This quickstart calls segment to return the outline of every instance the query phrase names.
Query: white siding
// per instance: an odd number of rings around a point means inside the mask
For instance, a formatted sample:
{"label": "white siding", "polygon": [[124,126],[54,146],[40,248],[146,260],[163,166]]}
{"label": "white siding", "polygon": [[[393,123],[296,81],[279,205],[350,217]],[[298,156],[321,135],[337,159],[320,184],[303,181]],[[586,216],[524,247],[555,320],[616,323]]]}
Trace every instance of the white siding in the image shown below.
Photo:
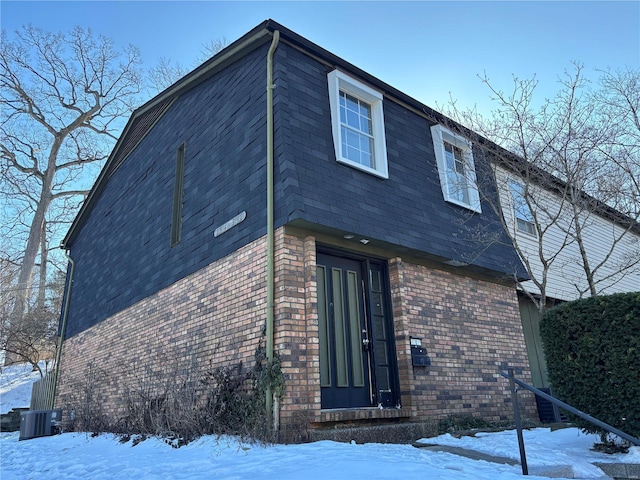
{"label": "white siding", "polygon": [[[573,300],[583,296],[589,296],[588,286],[578,245],[563,232],[570,226],[567,204],[561,209],[561,198],[546,190],[536,188],[533,192],[533,199],[544,208],[535,209],[540,225],[550,225],[539,239],[516,230],[510,192],[507,186],[509,178],[506,172],[498,171],[496,176],[499,183],[505,221],[525,263],[529,265],[535,277],[542,278],[543,266],[541,257],[549,261],[547,288],[547,296],[563,300]],[[640,235],[626,231],[605,218],[592,214],[582,219],[584,244],[588,260],[592,270],[606,259],[602,267],[599,267],[596,276],[598,294],[640,291],[640,264],[621,272],[620,266],[632,258],[640,258]],[[528,291],[540,293],[534,283],[530,281],[523,284]],[[612,245],[618,243],[612,250]],[[540,256],[539,249],[543,252]]]}

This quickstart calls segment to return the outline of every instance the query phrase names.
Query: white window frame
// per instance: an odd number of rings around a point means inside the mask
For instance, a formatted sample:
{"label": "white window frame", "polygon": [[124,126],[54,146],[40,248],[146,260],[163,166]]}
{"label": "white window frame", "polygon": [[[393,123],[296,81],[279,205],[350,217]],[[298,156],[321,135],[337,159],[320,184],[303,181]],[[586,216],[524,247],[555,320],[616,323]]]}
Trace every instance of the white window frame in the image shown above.
{"label": "white window frame", "polygon": [[[477,182],[471,142],[467,139],[450,131],[441,125],[433,125],[431,130],[441,187],[445,201],[458,205],[481,214],[481,207]],[[453,186],[449,181],[449,177],[446,163],[445,142],[450,144],[460,149],[463,155],[465,171],[466,191],[469,200],[468,204],[457,197]]]}
{"label": "white window frame", "polygon": [[[332,126],[333,139],[336,159],[339,162],[385,179],[388,179],[388,169],[383,110],[383,94],[338,70],[333,70],[327,74]],[[339,100],[340,90],[368,104],[371,108],[373,143],[373,167],[366,166],[347,158],[342,155],[342,132],[340,118],[340,104]]]}
{"label": "white window frame", "polygon": [[[537,231],[532,211],[524,195],[525,186],[515,180],[511,179],[509,181],[509,192],[511,197],[514,222],[514,226],[516,231],[530,236],[537,237]],[[526,208],[531,219],[523,218],[527,216],[519,213],[525,208]]]}

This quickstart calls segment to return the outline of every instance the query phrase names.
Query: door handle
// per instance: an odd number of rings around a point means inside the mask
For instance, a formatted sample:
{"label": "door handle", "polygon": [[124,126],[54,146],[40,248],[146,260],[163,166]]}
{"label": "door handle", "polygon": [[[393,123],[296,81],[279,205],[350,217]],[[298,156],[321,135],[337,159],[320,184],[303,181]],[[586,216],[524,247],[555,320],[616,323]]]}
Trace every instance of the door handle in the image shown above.
{"label": "door handle", "polygon": [[368,350],[370,342],[367,335],[367,331],[363,329],[361,333],[365,336],[362,339],[362,343],[365,350]]}

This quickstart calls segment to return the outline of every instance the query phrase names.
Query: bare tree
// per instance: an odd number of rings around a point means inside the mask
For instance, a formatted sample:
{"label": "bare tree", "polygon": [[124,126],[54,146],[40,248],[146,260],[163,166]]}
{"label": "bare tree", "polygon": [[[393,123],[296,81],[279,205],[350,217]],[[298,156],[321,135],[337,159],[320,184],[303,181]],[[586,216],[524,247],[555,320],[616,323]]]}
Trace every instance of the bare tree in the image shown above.
{"label": "bare tree", "polygon": [[[0,100],[2,108],[0,119],[0,189],[3,217],[3,232],[11,236],[13,253],[18,252],[18,269],[12,311],[13,321],[19,321],[27,310],[34,281],[40,285],[38,296],[42,307],[49,247],[72,218],[112,147],[125,118],[139,100],[141,85],[138,50],[131,46],[120,52],[115,50],[110,39],[94,36],[90,30],[77,27],[67,34],[48,32],[28,25],[11,37],[3,30],[0,52]],[[39,256],[42,271],[38,281],[33,277]]]}
{"label": "bare tree", "polygon": [[[151,93],[156,93],[167,88],[189,72],[189,69],[185,67],[177,61],[174,61],[169,58],[161,57],[156,65],[150,69],[148,73]],[[230,43],[223,37],[208,42],[203,45],[200,53],[196,59],[194,67],[204,62],[216,54],[227,46]]]}
{"label": "bare tree", "polygon": [[[485,205],[490,205],[502,223],[503,228],[519,254],[532,280],[518,284],[542,312],[546,308],[551,277],[561,272],[576,296],[596,295],[613,286],[627,275],[640,272],[640,226],[640,197],[638,192],[640,131],[638,117],[640,72],[631,70],[615,73],[605,72],[595,87],[586,80],[582,65],[575,64],[574,69],[562,76],[557,96],[536,103],[537,80],[513,78],[513,90],[506,92],[495,87],[486,75],[481,78],[488,88],[497,107],[488,117],[473,109],[462,110],[452,101],[446,112],[459,123],[470,129],[462,132],[475,143],[474,156],[478,156],[490,170],[489,180],[478,184]],[[596,249],[591,237],[596,230],[605,233]],[[499,195],[491,195],[497,185]]]}
{"label": "bare tree", "polygon": [[629,69],[615,71],[603,71],[600,83],[602,88],[594,93],[593,100],[600,105],[603,122],[616,133],[611,140],[599,146],[600,153],[610,164],[614,175],[602,178],[598,190],[605,200],[618,210],[633,218],[639,218],[640,202],[640,74],[636,71]]}
{"label": "bare tree", "polygon": [[178,62],[165,57],[161,57],[156,65],[150,69],[148,74],[150,86],[150,90],[153,92],[159,92],[167,88],[189,72],[189,71]]}
{"label": "bare tree", "polygon": [[43,360],[50,361],[55,357],[57,338],[57,326],[65,280],[65,275],[61,270],[52,276],[53,281],[48,283],[45,298],[30,298],[25,312],[19,322],[12,321],[12,314],[15,301],[15,295],[19,266],[0,258],[0,349],[5,355],[6,363],[21,362],[31,363],[33,370],[39,372],[42,377],[45,372],[40,364]]}

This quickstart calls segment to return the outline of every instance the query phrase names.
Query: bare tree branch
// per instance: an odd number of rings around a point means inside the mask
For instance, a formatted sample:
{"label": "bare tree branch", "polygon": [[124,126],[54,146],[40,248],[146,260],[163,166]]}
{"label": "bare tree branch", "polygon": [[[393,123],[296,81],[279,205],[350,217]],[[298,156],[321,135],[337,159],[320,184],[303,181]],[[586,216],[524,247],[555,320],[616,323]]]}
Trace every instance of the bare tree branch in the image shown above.
{"label": "bare tree branch", "polygon": [[[80,201],[69,200],[83,198],[94,177],[85,173],[93,166],[99,168],[111,149],[123,124],[122,119],[138,104],[142,81],[138,51],[130,46],[118,52],[108,38],[93,35],[90,29],[76,28],[68,33],[51,33],[29,25],[14,34],[11,39],[3,30],[0,51],[0,173],[0,191],[3,215],[14,216],[10,221],[16,231],[14,240],[23,237],[22,262],[15,281],[16,295],[12,304],[15,323],[26,313],[33,282],[38,284],[41,310],[49,247],[46,242],[59,237],[59,233],[73,217]],[[34,279],[34,272],[40,256],[40,280]]]}
{"label": "bare tree branch", "polygon": [[[597,295],[623,281],[626,276],[640,274],[640,116],[640,72],[629,69],[617,72],[604,71],[595,86],[585,79],[583,65],[577,63],[561,77],[559,91],[554,98],[541,100],[535,98],[536,78],[524,80],[514,77],[512,90],[506,92],[496,87],[486,74],[479,78],[488,88],[496,107],[490,116],[484,117],[474,109],[462,110],[451,100],[446,113],[470,130],[465,130],[491,167],[493,175],[484,185],[479,185],[484,202],[496,212],[530,276],[530,281],[520,283],[520,288],[534,300],[540,310],[544,310],[548,295],[558,296],[558,278],[564,278],[566,285],[574,285],[576,296]],[[535,235],[519,232],[516,220],[518,208],[524,211]],[[513,180],[519,183],[524,204],[516,209],[510,184]],[[496,182],[500,193],[498,202],[490,193]],[[603,239],[598,243],[592,239],[596,231]],[[483,232],[475,232],[481,244]]]}

